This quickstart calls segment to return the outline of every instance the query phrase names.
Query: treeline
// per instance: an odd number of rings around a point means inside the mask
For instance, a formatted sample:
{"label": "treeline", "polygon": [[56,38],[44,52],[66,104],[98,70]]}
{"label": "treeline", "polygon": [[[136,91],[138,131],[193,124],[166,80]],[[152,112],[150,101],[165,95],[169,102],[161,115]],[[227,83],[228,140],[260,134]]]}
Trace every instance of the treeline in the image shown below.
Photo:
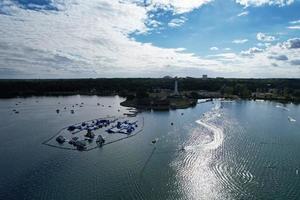
{"label": "treeline", "polygon": [[[30,96],[31,95],[51,95],[86,94],[92,94],[105,95],[118,94],[124,96],[130,93],[133,93],[141,91],[152,92],[159,89],[166,89],[173,90],[174,86],[174,79],[162,78],[100,78],[98,79],[54,79],[32,80],[28,79],[24,80],[0,80],[0,97]],[[228,94],[237,95],[247,99],[253,92],[268,92],[272,89],[277,91],[278,95],[284,95],[297,98],[300,98],[300,79],[235,79],[211,78],[207,79],[195,78],[178,78],[178,86],[180,91],[197,91],[201,90],[210,91],[218,91],[224,94]]]}

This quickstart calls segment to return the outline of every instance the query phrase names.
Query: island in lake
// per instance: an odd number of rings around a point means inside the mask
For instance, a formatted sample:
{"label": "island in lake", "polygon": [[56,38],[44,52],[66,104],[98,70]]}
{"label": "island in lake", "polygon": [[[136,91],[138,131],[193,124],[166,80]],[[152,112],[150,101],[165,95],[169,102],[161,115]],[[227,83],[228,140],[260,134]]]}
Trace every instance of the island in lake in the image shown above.
{"label": "island in lake", "polygon": [[174,86],[174,91],[154,91],[150,93],[144,92],[146,91],[141,91],[137,92],[135,96],[132,95],[127,97],[127,98],[124,102],[120,102],[122,106],[130,107],[134,107],[140,109],[148,109],[161,110],[178,109],[182,109],[194,106],[197,104],[197,98],[192,98],[194,97],[184,95],[179,93],[178,88],[178,81],[175,77]]}

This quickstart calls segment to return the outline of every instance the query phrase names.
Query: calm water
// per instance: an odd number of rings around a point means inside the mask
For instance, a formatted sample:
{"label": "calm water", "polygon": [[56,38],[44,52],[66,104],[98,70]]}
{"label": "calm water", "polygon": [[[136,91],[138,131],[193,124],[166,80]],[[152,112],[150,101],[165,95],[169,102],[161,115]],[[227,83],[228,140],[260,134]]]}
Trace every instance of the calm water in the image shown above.
{"label": "calm water", "polygon": [[[224,102],[217,101],[199,104],[194,108],[165,112],[144,112],[140,114],[145,118],[144,131],[134,137],[88,152],[71,151],[53,148],[40,144],[45,140],[52,136],[61,128],[71,124],[91,119],[108,116],[121,116],[127,109],[118,105],[123,99],[118,97],[72,96],[69,97],[46,97],[20,98],[0,100],[0,133],[1,137],[0,154],[0,199],[138,199],[300,199],[300,107],[292,104],[284,105],[273,102],[262,102],[246,101]],[[75,104],[75,114],[70,114],[71,106]],[[152,145],[151,141],[156,138],[160,138],[156,145]],[[82,102],[85,103],[83,107],[76,106]],[[296,122],[289,121],[288,117],[292,117]],[[14,114],[13,109],[17,110],[20,114]],[[62,110],[58,115],[56,109]]]}

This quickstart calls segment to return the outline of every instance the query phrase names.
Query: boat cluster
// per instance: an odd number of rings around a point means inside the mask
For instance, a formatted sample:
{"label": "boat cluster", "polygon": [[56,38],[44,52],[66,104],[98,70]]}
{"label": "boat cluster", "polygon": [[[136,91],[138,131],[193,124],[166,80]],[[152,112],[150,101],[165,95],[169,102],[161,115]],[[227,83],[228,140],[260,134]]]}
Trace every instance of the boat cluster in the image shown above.
{"label": "boat cluster", "polygon": [[[94,120],[91,122],[83,122],[79,125],[72,125],[67,128],[68,131],[73,134],[77,133],[81,131],[87,131],[82,140],[78,137],[72,137],[72,138],[68,140],[63,136],[61,135],[56,138],[56,141],[60,144],[67,142],[71,145],[75,146],[78,150],[85,150],[87,147],[87,142],[92,143],[96,135],[91,131],[96,130],[105,127],[106,127],[112,122],[109,120],[105,119],[101,119],[99,120]],[[105,142],[104,138],[100,135],[98,135],[96,141],[96,143],[100,146],[102,146]]]}
{"label": "boat cluster", "polygon": [[127,120],[123,121],[118,121],[117,124],[109,129],[106,130],[106,132],[111,133],[120,133],[129,135],[138,127],[137,122],[139,121],[131,122],[130,122]]}
{"label": "boat cluster", "polygon": [[86,122],[82,122],[81,124],[76,126],[77,125],[72,125],[67,128],[67,130],[73,133],[73,134],[78,132],[75,132],[75,130],[81,131],[84,130],[90,130],[90,131],[99,129],[104,127],[108,127],[106,126],[110,125],[111,121],[110,120],[103,119],[99,120],[94,120],[90,123]]}
{"label": "boat cluster", "polygon": [[[74,146],[79,150],[85,150],[87,146],[87,142],[85,141],[92,142],[95,136],[92,132],[88,131],[86,135],[84,140],[79,140],[79,138],[77,137],[72,137],[72,139],[68,141],[69,144]],[[102,146],[105,142],[104,138],[100,135],[99,134],[96,140],[96,143],[100,146]],[[67,142],[66,138],[60,135],[60,136],[57,137],[56,140],[58,143],[62,144],[66,142]]]}

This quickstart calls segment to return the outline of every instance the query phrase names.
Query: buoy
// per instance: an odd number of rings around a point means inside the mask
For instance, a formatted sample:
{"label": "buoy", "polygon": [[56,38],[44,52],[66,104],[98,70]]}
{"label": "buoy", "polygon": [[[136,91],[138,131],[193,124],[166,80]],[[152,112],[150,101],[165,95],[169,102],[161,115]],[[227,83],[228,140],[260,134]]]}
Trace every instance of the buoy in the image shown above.
{"label": "buoy", "polygon": [[173,126],[173,122],[171,122],[172,127]]}
{"label": "buoy", "polygon": [[152,139],[152,144],[155,144],[158,140],[158,138],[157,138],[153,140]]}

